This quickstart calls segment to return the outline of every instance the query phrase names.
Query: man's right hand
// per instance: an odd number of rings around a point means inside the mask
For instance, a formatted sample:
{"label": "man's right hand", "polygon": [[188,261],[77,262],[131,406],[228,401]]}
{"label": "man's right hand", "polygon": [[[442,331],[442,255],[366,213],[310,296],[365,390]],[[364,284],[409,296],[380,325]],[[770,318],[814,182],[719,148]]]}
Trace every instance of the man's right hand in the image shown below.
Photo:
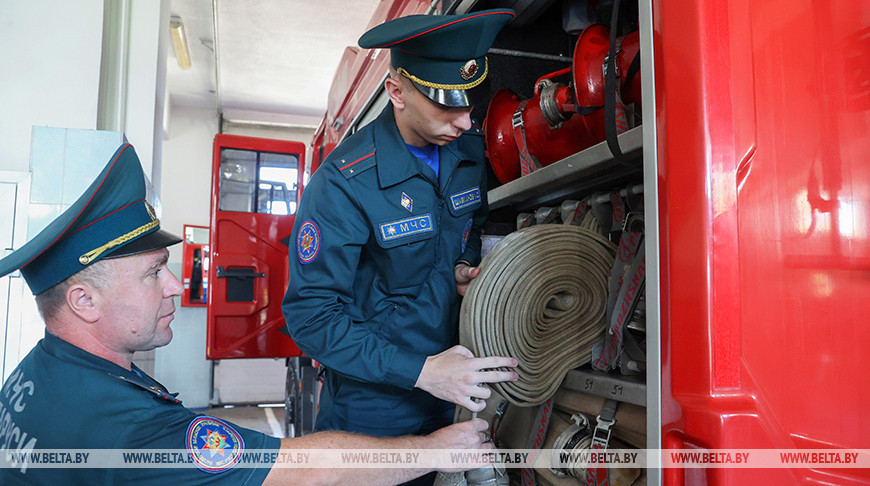
{"label": "man's right hand", "polygon": [[456,423],[433,432],[428,437],[431,441],[431,448],[444,449],[490,449],[494,447],[485,432],[488,430],[488,424],[485,420],[478,418],[462,422]]}
{"label": "man's right hand", "polygon": [[[314,485],[357,484],[390,485],[400,484],[432,471],[457,472],[491,465],[484,454],[471,453],[455,456],[449,453],[453,450],[479,450],[485,453],[494,448],[485,433],[489,425],[484,419],[473,419],[445,427],[425,436],[375,437],[340,431],[318,432],[295,438],[286,438],[281,440],[281,453],[294,456],[300,451],[306,450],[310,466],[302,468],[272,467],[263,485],[310,484]],[[333,458],[328,454],[337,449],[357,449],[362,451],[382,449],[393,450],[404,450],[414,455],[417,467],[375,468],[354,469],[318,467],[318,465],[328,465]]]}
{"label": "man's right hand", "polygon": [[[429,444],[429,448],[436,449],[475,449],[486,450],[493,449],[494,445],[486,434],[489,425],[484,419],[476,418],[471,420],[454,424],[435,431],[425,438]],[[488,465],[484,463],[467,462],[448,467],[441,463],[436,469],[443,472],[457,472]]]}
{"label": "man's right hand", "polygon": [[[415,386],[424,390],[436,397],[464,407],[474,412],[482,411],[485,407],[485,401],[492,393],[488,387],[478,385],[486,383],[495,383],[519,379],[517,373],[506,371],[482,371],[489,369],[504,367],[515,367],[519,364],[516,359],[508,357],[494,357],[476,358],[470,350],[459,344],[439,354],[427,358]],[[475,402],[472,398],[480,399]]]}

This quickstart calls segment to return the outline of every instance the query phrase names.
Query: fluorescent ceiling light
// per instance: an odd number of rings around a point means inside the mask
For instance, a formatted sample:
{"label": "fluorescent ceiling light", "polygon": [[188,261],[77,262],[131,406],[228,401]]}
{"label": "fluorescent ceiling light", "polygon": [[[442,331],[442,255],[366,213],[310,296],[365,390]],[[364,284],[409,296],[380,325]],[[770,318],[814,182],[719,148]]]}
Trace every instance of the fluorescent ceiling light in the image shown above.
{"label": "fluorescent ceiling light", "polygon": [[170,22],[170,31],[174,50],[178,65],[183,70],[190,68],[191,63],[186,34],[181,18],[177,16],[172,16]]}

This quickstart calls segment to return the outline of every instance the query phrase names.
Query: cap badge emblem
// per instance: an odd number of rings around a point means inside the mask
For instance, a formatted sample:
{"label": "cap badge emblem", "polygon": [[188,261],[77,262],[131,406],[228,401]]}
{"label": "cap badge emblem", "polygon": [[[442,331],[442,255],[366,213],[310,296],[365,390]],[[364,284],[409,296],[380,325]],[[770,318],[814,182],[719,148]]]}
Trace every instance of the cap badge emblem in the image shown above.
{"label": "cap badge emblem", "polygon": [[472,59],[463,65],[460,69],[460,74],[463,80],[468,80],[474,77],[477,72],[479,68],[476,60]]}
{"label": "cap badge emblem", "polygon": [[155,211],[153,207],[146,201],[144,202],[146,209],[147,213],[148,213],[152,220],[152,221],[157,219]]}

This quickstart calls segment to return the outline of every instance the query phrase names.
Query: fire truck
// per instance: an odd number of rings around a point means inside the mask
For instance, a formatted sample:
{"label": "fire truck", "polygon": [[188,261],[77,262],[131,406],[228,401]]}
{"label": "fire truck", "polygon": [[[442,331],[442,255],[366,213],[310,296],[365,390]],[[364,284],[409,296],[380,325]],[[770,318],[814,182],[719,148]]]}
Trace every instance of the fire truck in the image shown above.
{"label": "fire truck", "polygon": [[[630,236],[643,240],[623,261],[625,270],[611,287],[613,314],[627,314],[607,323],[624,337],[617,366],[598,366],[591,362],[568,372],[553,399],[551,412],[563,421],[550,427],[544,447],[553,447],[577,415],[599,418],[606,403],[617,404],[611,436],[621,447],[651,450],[775,451],[859,450],[870,446],[870,389],[865,378],[863,346],[870,341],[870,327],[862,323],[870,301],[870,136],[870,3],[860,0],[830,2],[711,0],[656,0],[635,2],[607,0],[387,0],[380,2],[369,26],[410,14],[467,13],[494,7],[514,8],[518,17],[500,33],[489,54],[492,80],[490,102],[474,107],[473,117],[482,123],[490,166],[488,197],[491,215],[483,237],[495,240],[528,225],[569,224],[579,214],[594,214],[603,234],[621,251]],[[328,109],[307,152],[306,171],[313,171],[341,141],[372,120],[390,103],[382,87],[389,67],[389,52],[347,47],[330,89]],[[650,467],[620,484],[862,484],[870,482],[870,469],[818,463],[747,468],[722,463],[701,468]],[[503,443],[533,427],[509,411],[499,420]],[[540,484],[586,483],[568,471],[537,471]],[[313,389],[297,365],[289,395]],[[300,355],[288,338],[286,356]],[[617,311],[624,298],[628,313]]]}

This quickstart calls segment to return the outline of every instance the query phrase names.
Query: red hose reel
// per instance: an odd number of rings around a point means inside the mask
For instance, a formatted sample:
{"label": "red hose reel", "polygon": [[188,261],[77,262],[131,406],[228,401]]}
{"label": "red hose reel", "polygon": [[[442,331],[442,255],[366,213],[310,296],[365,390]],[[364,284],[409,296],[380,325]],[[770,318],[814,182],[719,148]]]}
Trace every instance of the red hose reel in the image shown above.
{"label": "red hose reel", "polygon": [[[528,100],[521,100],[511,89],[501,89],[493,97],[488,108],[484,126],[487,155],[500,183],[506,183],[605,140],[604,115],[603,111],[605,86],[604,63],[609,51],[609,29],[601,24],[592,24],[582,32],[575,47],[572,67],[542,76],[535,84],[534,96]],[[632,63],[639,51],[638,33],[635,31],[617,39],[618,46],[616,63],[620,80],[620,95],[624,103],[641,103],[640,77],[634,74],[628,79]],[[618,103],[616,116],[618,133],[623,133],[628,127],[622,105]],[[572,81],[568,86],[551,80],[567,73],[572,73]]]}

